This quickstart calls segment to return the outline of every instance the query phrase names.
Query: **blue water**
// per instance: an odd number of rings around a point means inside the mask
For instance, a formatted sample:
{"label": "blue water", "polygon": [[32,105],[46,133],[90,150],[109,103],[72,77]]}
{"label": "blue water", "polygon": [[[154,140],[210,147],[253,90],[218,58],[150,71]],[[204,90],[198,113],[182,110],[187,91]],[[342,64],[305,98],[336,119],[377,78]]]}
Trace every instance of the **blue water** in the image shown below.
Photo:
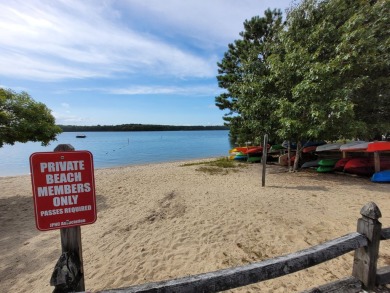
{"label": "blue water", "polygon": [[93,155],[95,168],[100,168],[121,166],[137,164],[165,162],[192,159],[226,156],[230,147],[228,136],[228,131],[222,130],[216,130],[214,131],[169,131],[147,132],[86,132],[87,138],[75,138],[78,133],[70,132],[64,132],[57,137],[57,141],[52,142],[48,147],[42,147],[40,143],[18,143],[12,146],[6,145],[0,148],[0,176],[12,176],[29,174],[29,158],[32,153],[37,152],[51,152],[59,144],[72,144],[76,150],[89,150]]}

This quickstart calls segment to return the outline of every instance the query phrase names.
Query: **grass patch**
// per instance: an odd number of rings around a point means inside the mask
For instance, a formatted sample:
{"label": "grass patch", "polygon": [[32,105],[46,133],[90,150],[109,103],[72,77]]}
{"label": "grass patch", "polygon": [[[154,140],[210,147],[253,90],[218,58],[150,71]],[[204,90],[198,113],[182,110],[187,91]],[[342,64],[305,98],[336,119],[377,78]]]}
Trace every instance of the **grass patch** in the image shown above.
{"label": "grass patch", "polygon": [[186,167],[184,166],[199,166],[197,165],[201,166],[195,170],[199,171],[212,175],[218,174],[225,175],[229,173],[230,171],[234,172],[238,172],[237,168],[245,168],[246,166],[247,165],[233,160],[229,160],[228,158],[223,157],[212,161],[197,162],[193,163],[187,163],[180,166]]}

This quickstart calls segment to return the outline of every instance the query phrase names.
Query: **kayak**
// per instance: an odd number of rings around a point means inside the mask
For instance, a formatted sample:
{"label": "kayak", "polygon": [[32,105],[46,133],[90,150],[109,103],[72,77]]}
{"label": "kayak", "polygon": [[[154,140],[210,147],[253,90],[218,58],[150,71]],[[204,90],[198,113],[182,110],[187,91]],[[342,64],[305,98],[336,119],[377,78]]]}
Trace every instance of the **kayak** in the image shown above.
{"label": "kayak", "polygon": [[368,144],[367,142],[363,141],[351,141],[353,142],[349,142],[340,146],[340,151],[344,151],[353,150],[357,148],[358,146],[358,149],[363,147],[364,150],[367,147],[363,144]]}
{"label": "kayak", "polygon": [[308,153],[316,151],[317,146],[313,145],[314,146],[308,146],[303,148],[302,152],[304,153]]}
{"label": "kayak", "polygon": [[336,158],[330,158],[328,159],[321,159],[318,164],[320,165],[318,166],[328,167],[332,167],[332,169],[335,165],[340,159],[338,158],[334,159]]}
{"label": "kayak", "polygon": [[301,168],[305,168],[318,167],[319,165],[319,161],[322,159],[316,159],[318,160],[314,160],[306,162],[301,166]]}
{"label": "kayak", "polygon": [[360,141],[359,143],[353,144],[345,144],[341,146],[340,147],[340,151],[345,152],[362,152],[366,151],[367,147],[369,143],[370,142],[366,142]]}
{"label": "kayak", "polygon": [[332,172],[333,171],[333,167],[331,166],[319,166],[316,170],[317,172],[322,173]]}
{"label": "kayak", "polygon": [[329,151],[339,151],[340,149],[340,145],[341,147],[342,143],[334,143],[330,144],[326,144],[318,146],[317,145],[316,152]]}
{"label": "kayak", "polygon": [[367,152],[387,151],[390,151],[390,141],[374,141],[376,142],[372,142],[368,143],[367,150]]}
{"label": "kayak", "polygon": [[270,154],[272,152],[280,152],[282,150],[286,150],[286,148],[285,148],[280,144],[275,144],[277,145],[272,145],[269,150]]}
{"label": "kayak", "polygon": [[230,150],[229,149],[229,153],[233,154],[234,153],[243,152],[241,153],[246,153],[249,149],[256,148],[256,146],[249,146],[247,147],[237,147]]}
{"label": "kayak", "polygon": [[[346,163],[344,167],[344,171],[348,173],[365,176],[372,176],[375,172],[374,159],[372,158],[353,158]],[[389,157],[385,157],[380,159],[380,169],[382,170],[386,170],[390,169],[390,159]]]}
{"label": "kayak", "polygon": [[384,170],[386,171],[381,171],[373,174],[372,178],[371,176],[371,181],[374,182],[382,183],[386,182],[390,182],[390,170]]}
{"label": "kayak", "polygon": [[250,149],[246,151],[246,154],[250,155],[257,154],[262,154],[263,151],[263,147],[261,146],[257,147],[255,147]]}
{"label": "kayak", "polygon": [[343,158],[339,160],[338,160],[334,166],[334,171],[344,171],[345,164],[350,160],[354,158]]}
{"label": "kayak", "polygon": [[251,156],[253,157],[248,157],[247,160],[247,162],[251,162],[252,163],[256,162],[260,162],[262,158],[261,156]]}
{"label": "kayak", "polygon": [[242,152],[237,152],[233,158],[235,160],[245,160],[249,157],[247,155]]}

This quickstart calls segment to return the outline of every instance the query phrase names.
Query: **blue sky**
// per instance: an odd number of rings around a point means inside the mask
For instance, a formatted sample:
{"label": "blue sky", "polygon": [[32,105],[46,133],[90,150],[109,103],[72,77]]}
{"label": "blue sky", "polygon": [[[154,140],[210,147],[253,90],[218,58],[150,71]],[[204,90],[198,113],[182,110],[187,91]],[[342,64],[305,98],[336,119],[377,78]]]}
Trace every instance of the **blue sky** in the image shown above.
{"label": "blue sky", "polygon": [[267,8],[279,8],[284,12],[290,5],[290,0],[99,0],[0,0],[0,87],[27,92],[36,100],[47,105],[59,124],[72,125],[110,125],[131,123],[177,125],[223,125],[223,112],[215,106],[215,97],[222,91],[217,84],[217,62],[221,60],[228,44],[239,38],[239,32],[243,31],[243,21],[257,15],[262,16]]}

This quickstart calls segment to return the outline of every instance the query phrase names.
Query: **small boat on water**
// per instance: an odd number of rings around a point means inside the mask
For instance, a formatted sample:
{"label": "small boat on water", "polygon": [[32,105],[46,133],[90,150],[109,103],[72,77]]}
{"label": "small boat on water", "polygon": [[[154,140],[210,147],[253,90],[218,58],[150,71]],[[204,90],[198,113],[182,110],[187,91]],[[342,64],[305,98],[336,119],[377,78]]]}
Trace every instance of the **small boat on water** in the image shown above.
{"label": "small boat on water", "polygon": [[78,134],[80,135],[76,135],[76,138],[86,138],[86,135],[82,134]]}

